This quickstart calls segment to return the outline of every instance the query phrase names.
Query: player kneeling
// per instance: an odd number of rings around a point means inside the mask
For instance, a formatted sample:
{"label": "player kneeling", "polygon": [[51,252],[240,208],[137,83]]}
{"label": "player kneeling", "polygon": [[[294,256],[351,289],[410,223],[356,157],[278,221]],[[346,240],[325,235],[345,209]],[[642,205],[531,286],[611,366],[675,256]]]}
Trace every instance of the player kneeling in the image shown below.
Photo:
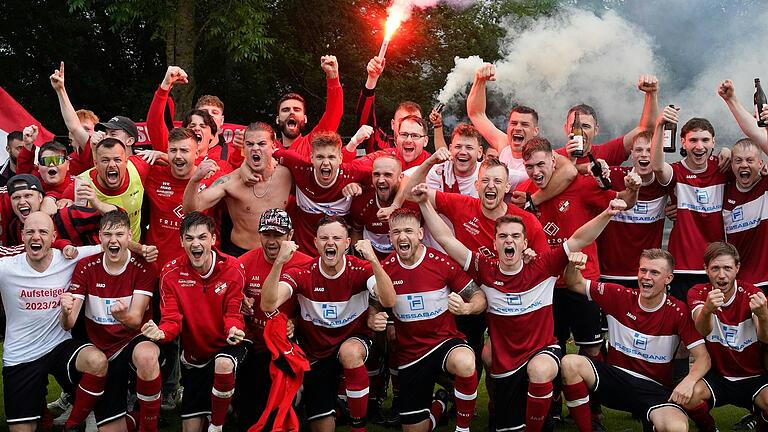
{"label": "player kneeling", "polygon": [[703,260],[710,283],[696,285],[689,290],[688,299],[696,329],[706,338],[706,347],[712,358],[713,367],[702,380],[696,384],[693,398],[686,406],[700,431],[716,431],[714,420],[708,414],[709,408],[731,404],[756,412],[757,431],[768,431],[768,373],[764,365],[761,344],[768,342],[768,309],[764,293],[752,284],[737,279],[740,265],[739,253],[733,245],[721,242],[710,243],[705,251]]}
{"label": "player kneeling", "polygon": [[213,219],[198,212],[192,212],[186,215],[180,226],[181,242],[186,254],[169,262],[161,272],[160,283],[162,319],[158,326],[151,320],[142,327],[142,333],[152,340],[168,343],[180,334],[183,350],[181,354],[182,372],[181,383],[184,387],[181,409],[182,425],[185,432],[198,432],[202,430],[204,416],[211,415],[209,431],[221,432],[234,391],[236,367],[245,356],[246,348],[241,342],[244,336],[244,324],[240,306],[243,296],[244,274],[242,267],[234,258],[224,255],[213,249],[216,239]]}
{"label": "player kneeling", "polygon": [[[142,431],[156,431],[160,404],[161,382],[159,360],[160,348],[141,334],[140,327],[151,318],[150,302],[157,282],[157,275],[143,257],[132,255],[128,248],[131,238],[131,228],[129,216],[123,211],[110,211],[101,217],[99,236],[104,253],[91,256],[78,262],[68,291],[61,296],[61,324],[67,331],[74,326],[83,304],[85,304],[85,328],[88,339],[109,358],[108,374],[104,393],[95,405],[94,413],[100,430],[130,430],[138,428]],[[139,420],[133,415],[127,416],[126,401],[127,385],[134,373],[137,378],[136,389],[139,405]]]}
{"label": "player kneeling", "polygon": [[[685,304],[666,294],[666,288],[673,278],[674,260],[670,253],[661,249],[650,249],[642,252],[639,263],[638,278],[639,289],[635,290],[616,284],[585,280],[579,271],[586,263],[586,255],[573,256],[565,275],[568,288],[585,295],[602,309],[607,317],[609,341],[607,363],[578,355],[567,355],[562,359],[561,368],[566,404],[580,432],[592,432],[589,402],[590,392],[606,407],[631,412],[653,425],[655,431],[688,431],[688,419],[683,406],[691,400],[694,386],[710,368],[710,359],[701,337],[696,331]],[[672,361],[681,339],[695,359],[688,373],[676,387],[672,387]]]}

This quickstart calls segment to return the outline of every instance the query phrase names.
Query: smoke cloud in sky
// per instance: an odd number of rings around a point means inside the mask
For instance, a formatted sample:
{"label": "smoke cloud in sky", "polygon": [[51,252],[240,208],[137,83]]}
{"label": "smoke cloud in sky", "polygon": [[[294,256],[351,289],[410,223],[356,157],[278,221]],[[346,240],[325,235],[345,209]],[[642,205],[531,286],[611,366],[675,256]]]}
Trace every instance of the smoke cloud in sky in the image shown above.
{"label": "smoke cloud in sky", "polygon": [[[558,146],[562,145],[564,116],[570,106],[579,103],[591,104],[597,111],[601,127],[599,140],[606,140],[630,130],[639,120],[644,95],[636,88],[637,80],[642,73],[656,74],[661,81],[660,106],[673,103],[682,107],[681,121],[697,116],[709,118],[715,127],[719,144],[730,145],[742,135],[725,105],[716,93],[717,85],[726,77],[734,80],[737,96],[749,110],[752,104],[753,78],[762,76],[768,84],[768,35],[765,31],[768,15],[768,0],[749,0],[718,2],[652,0],[641,2],[605,1],[600,5],[590,2],[573,1],[554,16],[535,20],[508,18],[504,21],[508,32],[501,42],[504,57],[496,62],[497,80],[488,85],[489,97],[501,111],[487,113],[501,127],[505,126],[509,108],[518,103],[532,106],[540,112],[541,134]],[[448,111],[462,111],[475,71],[482,61],[478,56],[455,58],[455,65],[438,97],[442,102],[450,102]]]}

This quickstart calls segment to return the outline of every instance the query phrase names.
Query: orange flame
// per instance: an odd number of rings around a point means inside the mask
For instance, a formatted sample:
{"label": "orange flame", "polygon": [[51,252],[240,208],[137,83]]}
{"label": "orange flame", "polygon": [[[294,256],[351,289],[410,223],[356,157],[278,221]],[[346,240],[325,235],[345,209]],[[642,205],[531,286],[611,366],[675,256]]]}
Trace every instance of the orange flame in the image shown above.
{"label": "orange flame", "polygon": [[389,8],[385,28],[385,33],[384,40],[390,40],[392,36],[397,29],[407,17],[408,13],[408,3],[400,0],[396,0]]}

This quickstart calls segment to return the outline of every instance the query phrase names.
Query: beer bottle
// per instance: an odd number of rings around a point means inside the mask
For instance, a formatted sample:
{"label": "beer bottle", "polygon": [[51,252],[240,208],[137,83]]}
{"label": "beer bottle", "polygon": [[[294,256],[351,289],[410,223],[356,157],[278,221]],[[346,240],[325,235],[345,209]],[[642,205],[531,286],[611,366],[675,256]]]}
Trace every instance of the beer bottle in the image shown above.
{"label": "beer bottle", "polygon": [[584,134],[581,123],[580,118],[580,114],[577,109],[574,113],[574,119],[571,128],[571,134],[573,135],[573,139],[577,141],[578,143],[577,149],[573,151],[572,156],[578,158],[584,157]]}
{"label": "beer bottle", "polygon": [[597,181],[599,186],[603,190],[607,190],[611,188],[611,183],[610,178],[603,177],[602,167],[597,161],[591,152],[587,154],[591,164],[591,172]]}
{"label": "beer bottle", "polygon": [[[674,153],[676,150],[676,134],[677,126],[675,123],[665,122],[663,126],[663,151],[666,153]],[[670,108],[675,108],[675,105],[669,105]]]}
{"label": "beer bottle", "polygon": [[765,105],[768,105],[768,101],[764,92],[761,86],[759,77],[754,79],[755,85],[754,102],[757,119],[757,125],[760,127],[765,127],[767,126],[766,122],[765,122],[760,119],[760,115]]}

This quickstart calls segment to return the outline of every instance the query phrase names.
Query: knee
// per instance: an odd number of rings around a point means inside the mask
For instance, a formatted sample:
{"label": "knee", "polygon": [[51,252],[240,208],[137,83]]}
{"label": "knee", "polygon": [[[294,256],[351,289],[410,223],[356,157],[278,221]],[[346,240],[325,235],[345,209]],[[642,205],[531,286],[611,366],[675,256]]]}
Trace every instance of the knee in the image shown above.
{"label": "knee", "polygon": [[343,343],[339,351],[339,360],[342,366],[347,369],[354,368],[361,366],[364,364],[366,353],[365,347],[358,340],[349,340]]}
{"label": "knee", "polygon": [[483,348],[481,355],[482,362],[486,369],[490,369],[490,368],[492,364],[492,349],[490,343],[486,343]]}
{"label": "knee", "polygon": [[703,380],[699,380],[695,385],[693,391],[690,401],[686,404],[685,408],[688,409],[694,408],[698,406],[703,402],[709,399],[711,395],[708,388]]}
{"label": "knee", "polygon": [[215,373],[220,374],[228,374],[234,372],[234,364],[232,360],[228,357],[216,357],[214,366],[215,368]]}
{"label": "knee", "polygon": [[457,376],[466,377],[472,376],[475,372],[476,363],[474,354],[469,348],[457,348],[449,356],[448,362],[450,372]]}
{"label": "knee", "polygon": [[554,360],[549,359],[548,357],[536,356],[527,364],[527,372],[530,382],[540,383],[552,381],[557,374],[557,365]]}
{"label": "knee", "polygon": [[568,354],[561,359],[560,366],[560,371],[564,381],[568,379],[571,379],[579,377],[579,372],[580,366],[584,360],[581,356],[572,354]]}
{"label": "knee", "polygon": [[159,359],[159,348],[154,343],[142,342],[136,346],[133,352],[132,359],[134,364],[138,370],[146,370],[159,368],[158,357]]}
{"label": "knee", "polygon": [[78,357],[82,357],[82,372],[101,377],[106,376],[108,367],[108,360],[103,352],[94,347],[85,347]]}
{"label": "knee", "polygon": [[656,432],[688,432],[688,423],[687,418],[685,420],[681,419],[671,419],[666,421],[662,424],[658,425],[653,425]]}

